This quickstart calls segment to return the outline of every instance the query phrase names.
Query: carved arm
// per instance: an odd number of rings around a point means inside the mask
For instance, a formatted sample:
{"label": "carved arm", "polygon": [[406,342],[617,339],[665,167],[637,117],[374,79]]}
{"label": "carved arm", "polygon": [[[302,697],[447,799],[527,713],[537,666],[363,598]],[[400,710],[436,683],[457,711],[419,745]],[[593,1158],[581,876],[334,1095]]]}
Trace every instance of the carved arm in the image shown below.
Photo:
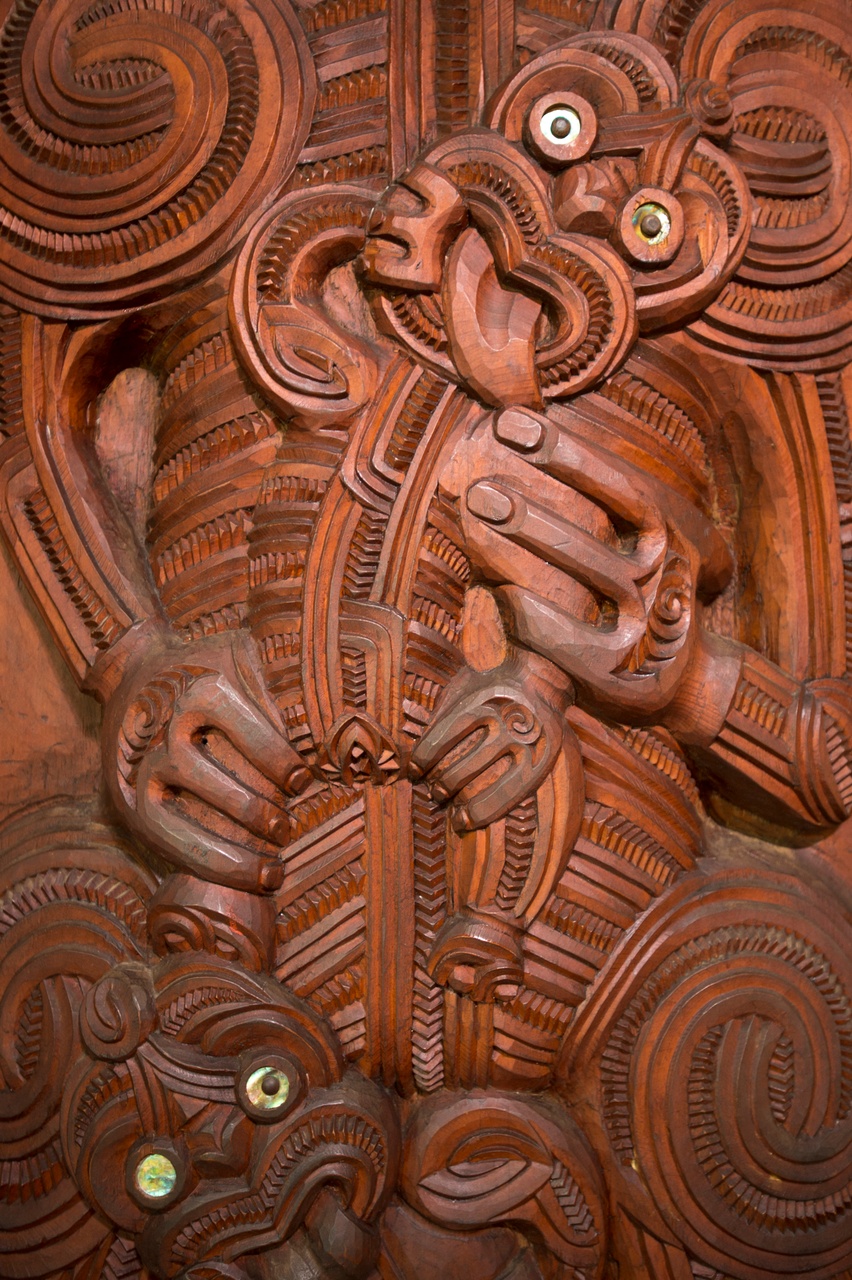
{"label": "carved arm", "polygon": [[23,322],[24,415],[19,432],[4,443],[0,463],[4,488],[3,529],[13,555],[77,680],[106,705],[103,744],[107,788],[131,829],[173,864],[206,880],[253,892],[274,890],[284,875],[278,852],[290,835],[285,800],[308,786],[310,775],[287,739],[245,636],[239,632],[187,641],[167,621],[151,578],[145,551],[111,491],[85,428],[86,412],[98,389],[87,375],[93,332],[27,318]]}
{"label": "carved arm", "polygon": [[[623,723],[664,725],[673,732],[734,803],[786,827],[811,833],[838,825],[852,812],[852,695],[845,680],[800,682],[742,643],[710,633],[700,621],[699,600],[721,588],[730,572],[730,557],[720,533],[698,507],[645,471],[641,471],[557,422],[526,409],[509,409],[481,428],[456,457],[443,482],[458,498],[469,546],[482,571],[494,582],[511,616],[517,640],[562,668],[573,680],[579,705]],[[593,507],[600,523],[591,531]]]}

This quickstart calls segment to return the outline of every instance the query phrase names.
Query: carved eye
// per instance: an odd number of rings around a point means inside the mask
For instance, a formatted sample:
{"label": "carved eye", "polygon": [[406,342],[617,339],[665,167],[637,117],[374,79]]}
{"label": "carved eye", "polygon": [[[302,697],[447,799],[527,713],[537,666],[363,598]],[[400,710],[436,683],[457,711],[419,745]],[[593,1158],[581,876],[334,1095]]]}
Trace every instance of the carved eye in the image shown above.
{"label": "carved eye", "polygon": [[279,1119],[291,1109],[302,1092],[302,1078],[297,1065],[277,1052],[260,1057],[256,1052],[246,1062],[237,1080],[237,1097],[244,1111],[255,1120],[271,1122]]}
{"label": "carved eye", "polygon": [[582,123],[579,113],[572,107],[565,105],[558,105],[547,110],[542,116],[540,125],[541,133],[545,139],[560,146],[570,146],[580,134]]}
{"label": "carved eye", "polygon": [[177,1170],[169,1157],[160,1153],[151,1153],[140,1160],[136,1168],[134,1178],[137,1190],[147,1198],[161,1199],[171,1194],[177,1183]]}
{"label": "carved eye", "polygon": [[644,187],[634,192],[622,206],[615,229],[617,243],[629,260],[645,266],[662,266],[672,261],[683,243],[684,231],[684,213],[680,202],[674,193],[655,187]]}
{"label": "carved eye", "polygon": [[597,131],[597,119],[591,104],[577,94],[566,92],[549,93],[537,100],[530,109],[525,123],[525,142],[537,157],[550,165],[563,165],[582,158],[588,153],[594,143]]}
{"label": "carved eye", "polygon": [[248,1099],[253,1106],[265,1110],[279,1110],[287,1104],[291,1086],[289,1077],[282,1071],[274,1067],[261,1066],[251,1073],[246,1082],[245,1088]]}
{"label": "carved eye", "polygon": [[137,1203],[150,1210],[163,1209],[178,1199],[183,1190],[185,1180],[186,1164],[174,1142],[167,1135],[160,1138],[147,1139],[135,1145],[129,1155],[126,1167],[126,1186]]}
{"label": "carved eye", "polygon": [[646,202],[638,207],[634,213],[632,220],[639,236],[648,244],[656,245],[664,242],[670,234],[672,227],[672,220],[667,208],[655,202]]}

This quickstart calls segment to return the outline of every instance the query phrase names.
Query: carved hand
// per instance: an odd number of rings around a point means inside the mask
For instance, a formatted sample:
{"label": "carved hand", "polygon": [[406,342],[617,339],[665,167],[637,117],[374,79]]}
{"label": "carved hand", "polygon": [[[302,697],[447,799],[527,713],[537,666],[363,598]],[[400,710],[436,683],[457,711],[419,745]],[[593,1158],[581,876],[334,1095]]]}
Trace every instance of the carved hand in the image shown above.
{"label": "carved hand", "polygon": [[580,419],[575,430],[567,413],[558,421],[515,407],[497,416],[490,434],[486,423],[452,464],[445,483],[458,495],[469,551],[498,588],[512,614],[516,639],[556,664],[574,680],[578,704],[626,723],[665,724],[717,777],[728,799],[787,828],[809,831],[834,827],[852,811],[852,738],[849,684],[841,680],[801,683],[744,644],[706,631],[696,616],[699,590],[720,590],[729,572],[729,553],[718,531],[693,502],[586,438]]}
{"label": "carved hand", "polygon": [[[436,800],[454,802],[453,824],[459,832],[482,828],[501,818],[536,790],[553,767],[560,751],[574,755],[577,748],[563,715],[571,701],[566,683],[559,680],[560,673],[531,654],[513,656],[497,668],[482,674],[464,668],[448,686],[435,723],[423,737],[412,755],[411,770],[417,776],[425,775]],[[557,679],[547,679],[550,671]]]}
{"label": "carved hand", "polygon": [[501,586],[501,596],[513,615],[516,639],[560,667],[575,682],[578,702],[626,721],[660,720],[687,675],[703,639],[695,620],[698,586],[724,580],[729,556],[720,535],[696,507],[565,425],[528,410],[512,408],[496,417],[492,441],[471,440],[468,454],[455,460],[446,483],[458,493],[470,553],[490,579]]}
{"label": "carved hand", "polygon": [[271,891],[280,886],[284,873],[277,851],[289,834],[286,799],[303,791],[311,775],[287,739],[253,663],[246,638],[235,633],[182,646],[167,635],[158,635],[151,650],[134,664],[108,703],[105,730],[105,769],[114,800],[134,831],[175,865],[216,883],[253,892]]}

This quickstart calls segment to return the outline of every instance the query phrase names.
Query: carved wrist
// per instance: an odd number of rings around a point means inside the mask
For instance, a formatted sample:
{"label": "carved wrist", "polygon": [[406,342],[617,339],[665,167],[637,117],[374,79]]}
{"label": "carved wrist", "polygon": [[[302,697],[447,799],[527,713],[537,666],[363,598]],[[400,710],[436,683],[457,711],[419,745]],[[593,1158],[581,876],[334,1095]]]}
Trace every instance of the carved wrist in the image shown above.
{"label": "carved wrist", "polygon": [[[703,731],[711,729],[713,700],[718,698],[716,715],[722,720],[714,737],[702,740],[696,729],[678,725],[676,730],[681,740],[697,749],[702,762],[724,783],[725,798],[775,822],[798,829],[830,829],[845,820],[852,811],[852,699],[845,683],[836,679],[800,683],[764,657],[743,647],[737,664],[739,668],[732,696],[726,703],[718,695],[722,687],[718,677],[695,687],[694,706],[704,714]],[[733,671],[731,647],[728,668]],[[707,674],[723,670],[719,664]]]}

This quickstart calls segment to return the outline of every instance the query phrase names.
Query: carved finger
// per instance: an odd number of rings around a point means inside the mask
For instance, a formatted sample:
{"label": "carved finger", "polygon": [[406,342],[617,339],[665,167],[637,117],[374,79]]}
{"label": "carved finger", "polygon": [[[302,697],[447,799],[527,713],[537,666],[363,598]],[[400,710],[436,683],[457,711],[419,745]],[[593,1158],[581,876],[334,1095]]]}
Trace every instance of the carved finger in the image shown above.
{"label": "carved finger", "polygon": [[636,581],[636,566],[629,557],[614,550],[554,512],[518,494],[504,482],[482,480],[471,486],[466,495],[468,511],[513,542],[527,549],[597,594],[615,602],[621,613],[637,617],[644,616],[645,606]]}
{"label": "carved finger", "polygon": [[609,631],[587,625],[530,591],[517,587],[503,587],[498,593],[514,617],[514,633],[520,642],[553,662],[576,680],[577,684],[605,698],[616,697],[621,709],[647,706],[651,678],[620,678],[614,673],[620,662],[644,631],[644,625],[633,621]]}
{"label": "carved finger", "polygon": [[656,502],[638,475],[633,474],[620,463],[616,466],[612,457],[570,434],[556,423],[525,410],[512,408],[499,415],[494,424],[495,435],[503,443],[522,452],[528,461],[601,506],[616,524],[627,524],[641,536],[633,556],[650,562],[658,559],[665,549],[667,539],[664,521]]}
{"label": "carved finger", "polygon": [[489,733],[483,741],[479,736],[472,738],[469,748],[462,754],[454,753],[451,758],[436,765],[429,776],[429,781],[433,795],[439,802],[452,798],[492,767],[503,757],[515,755],[519,749],[517,745],[510,742],[505,735],[498,731]]}
{"label": "carved finger", "polygon": [[274,839],[289,832],[288,816],[282,807],[258,793],[206,755],[203,745],[187,737],[180,722],[173,722],[169,732],[167,752],[157,753],[160,762],[152,768],[151,778],[157,777],[164,786],[186,791],[233,820],[239,826],[263,839]]}
{"label": "carved finger", "polygon": [[140,829],[146,840],[161,850],[172,864],[204,879],[234,888],[256,893],[272,891],[280,887],[284,877],[284,866],[276,856],[254,851],[244,843],[237,843],[191,819],[178,805],[167,800],[162,780],[158,775],[158,759],[156,752],[142,763],[138,780],[136,810],[128,815],[132,823]]}
{"label": "carved finger", "polygon": [[226,736],[233,746],[256,770],[288,795],[298,795],[310,784],[311,776],[300,757],[284,736],[257,707],[224,677],[197,680],[181,697],[173,723],[175,735],[187,737],[199,729],[216,728]]}
{"label": "carved finger", "polygon": [[472,699],[467,697],[455,707],[450,707],[439,716],[438,720],[424,735],[413,752],[410,763],[410,771],[413,777],[420,777],[431,772],[437,764],[463,743],[465,739],[488,727],[494,717],[483,710],[481,698]]}
{"label": "carved finger", "polygon": [[667,523],[676,525],[682,535],[698,549],[702,564],[702,583],[711,591],[723,589],[730,577],[733,565],[731,552],[718,529],[693,503],[663,484],[573,434],[568,427],[529,410],[511,407],[498,416],[493,427],[496,438],[524,456],[525,460],[600,505],[617,525],[628,524],[639,536],[630,558],[651,573],[667,549]]}
{"label": "carved finger", "polygon": [[[528,757],[524,760],[516,755],[505,771],[495,778],[490,773],[484,786],[481,779],[465,789],[460,797],[453,816],[453,826],[460,832],[481,829],[501,819],[536,790],[550,765],[550,759],[543,759],[534,766]],[[510,753],[503,751],[504,756]]]}

